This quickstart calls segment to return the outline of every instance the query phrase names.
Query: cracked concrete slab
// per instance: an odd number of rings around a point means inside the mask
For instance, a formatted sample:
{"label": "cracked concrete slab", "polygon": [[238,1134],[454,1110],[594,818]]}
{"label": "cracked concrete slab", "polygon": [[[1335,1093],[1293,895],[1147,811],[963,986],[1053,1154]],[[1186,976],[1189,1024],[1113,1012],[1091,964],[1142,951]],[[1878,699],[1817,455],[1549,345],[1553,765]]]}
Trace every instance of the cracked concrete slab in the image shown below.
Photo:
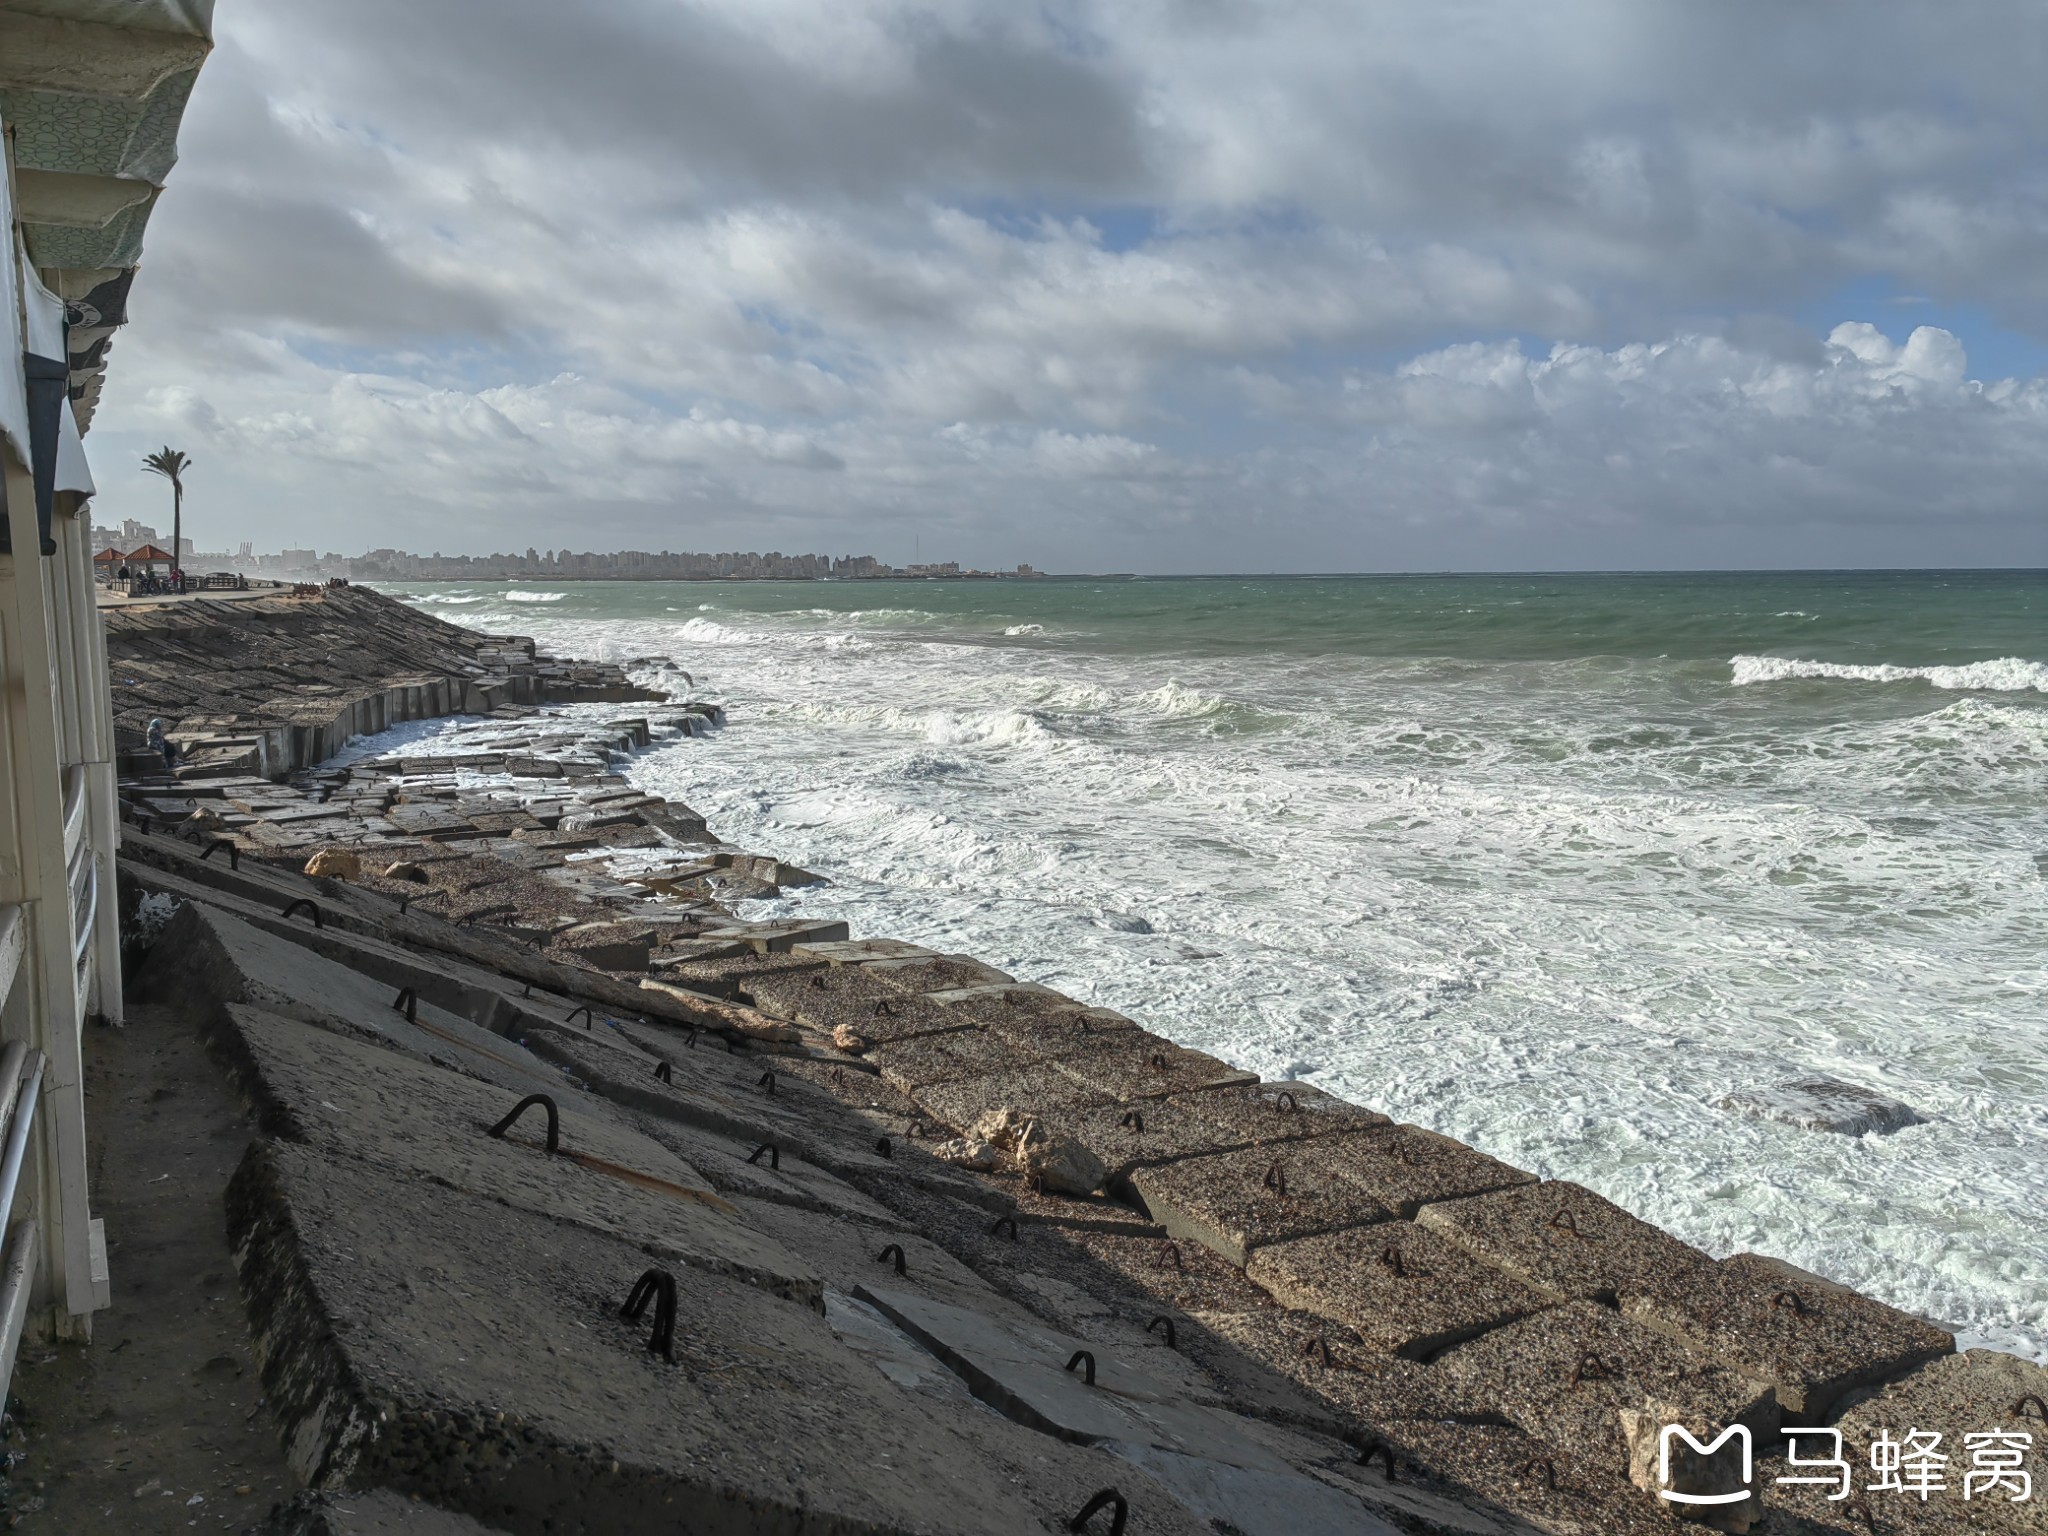
{"label": "cracked concrete slab", "polygon": [[519,1100],[497,1088],[320,1028],[234,1004],[229,1006],[221,1037],[269,1131],[350,1163],[372,1185],[387,1171],[430,1177],[466,1192],[634,1241],[667,1259],[719,1272],[815,1307],[822,1293],[820,1278],[793,1254],[749,1227],[728,1200],[710,1190],[701,1174],[650,1138],[561,1105],[559,1154],[544,1149],[545,1115],[536,1106],[500,1138],[486,1134]]}
{"label": "cracked concrete slab", "polygon": [[515,1092],[543,1091],[561,1085],[559,1074],[513,1043],[457,1015],[421,1001],[410,1019],[394,1005],[397,989],[198,901],[184,903],[160,938],[136,983],[138,996],[152,998],[190,1017],[204,1018],[228,1003],[246,1003],[276,1014],[387,1043],[418,1058],[443,1062]]}
{"label": "cracked concrete slab", "polygon": [[668,1536],[685,1510],[690,1529],[730,1536],[765,1530],[844,1533],[984,1531],[1002,1536],[1043,1536],[1040,1520],[965,1435],[908,1397],[840,1344],[820,1312],[700,1270],[676,1266],[677,1316],[673,1363],[648,1350],[649,1319],[627,1323],[617,1309],[650,1260],[637,1244],[444,1188],[423,1177],[371,1179],[308,1148],[276,1143],[252,1148],[229,1191],[229,1222],[267,1392],[294,1465],[313,1487],[376,1486],[418,1495],[519,1535]]}

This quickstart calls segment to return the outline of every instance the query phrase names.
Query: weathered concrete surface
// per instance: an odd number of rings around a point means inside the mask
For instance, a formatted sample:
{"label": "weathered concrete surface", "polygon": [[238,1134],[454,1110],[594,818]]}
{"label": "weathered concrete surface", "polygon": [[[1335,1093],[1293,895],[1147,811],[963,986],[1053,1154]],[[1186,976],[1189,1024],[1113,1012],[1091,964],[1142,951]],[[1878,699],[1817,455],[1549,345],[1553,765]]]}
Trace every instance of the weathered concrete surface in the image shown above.
{"label": "weathered concrete surface", "polygon": [[[1145,1474],[1105,1450],[1060,1441],[1017,1426],[976,1400],[955,1374],[866,1303],[844,1294],[828,1291],[828,1319],[842,1344],[946,1421],[997,1469],[1013,1468],[1009,1484],[1036,1509],[1048,1530],[1061,1530],[1104,1487],[1114,1487],[1126,1497],[1128,1508],[1127,1536],[1216,1536],[1215,1526],[1197,1517]],[[1110,1516],[1099,1515],[1089,1529],[1107,1531]]]}
{"label": "weathered concrete surface", "polygon": [[1129,1103],[1184,1093],[1254,1083],[1257,1075],[1238,1069],[1206,1053],[1177,1046],[1144,1030],[1100,1032],[1090,1036],[1087,1049],[1064,1052],[1054,1060],[1054,1067],[1082,1084]]}
{"label": "weathered concrete surface", "polygon": [[[864,1285],[881,1284],[900,1292],[1018,1325],[1029,1319],[979,1275],[933,1243],[896,1221],[878,1225],[741,1198],[737,1203],[746,1222],[755,1231],[802,1255],[828,1286],[850,1296]],[[897,1273],[893,1256],[883,1257],[892,1247],[903,1250],[903,1273]]]}
{"label": "weathered concrete surface", "polygon": [[1446,1352],[1430,1368],[1432,1374],[1451,1383],[1468,1399],[1489,1401],[1514,1424],[1538,1438],[1566,1446],[1613,1475],[1627,1476],[1628,1452],[1619,1414],[1653,1401],[1672,1406],[1694,1430],[1742,1423],[1763,1443],[1778,1433],[1779,1412],[1772,1387],[1708,1358],[1678,1340],[1593,1303],[1575,1302],[1504,1326]]}
{"label": "weathered concrete surface", "polygon": [[1423,1206],[1414,1220],[1514,1277],[1562,1300],[1579,1299],[1618,1305],[1622,1297],[1667,1290],[1697,1281],[1714,1263],[1707,1255],[1631,1215],[1582,1186],[1566,1181],[1549,1181]]}
{"label": "weathered concrete surface", "polygon": [[[1088,1444],[1106,1441],[1158,1446],[1240,1468],[1286,1474],[1288,1465],[1254,1438],[1249,1422],[1187,1400],[1174,1385],[1135,1368],[1114,1353],[1079,1337],[996,1318],[980,1311],[943,1304],[877,1283],[854,1292],[959,1375],[976,1397],[1012,1419],[1059,1438]],[[1094,1359],[1094,1383],[1087,1381],[1085,1361],[1075,1369],[1064,1368],[1079,1352]]]}
{"label": "weathered concrete surface", "polygon": [[921,1088],[1029,1063],[1034,1059],[1001,1037],[975,1027],[872,1044],[864,1057],[875,1064],[885,1080],[911,1093]]}
{"label": "weathered concrete surface", "polygon": [[1374,1349],[1423,1360],[1453,1344],[1552,1305],[1547,1297],[1485,1266],[1424,1229],[1405,1222],[1390,1222],[1276,1244],[1255,1250],[1245,1272],[1283,1303],[1344,1322]]}
{"label": "weathered concrete surface", "polygon": [[809,960],[813,969],[742,977],[736,988],[764,1013],[798,1022],[827,1034],[847,1030],[859,1043],[858,1048],[966,1029],[972,1021],[921,996],[909,994],[870,974],[867,965],[831,964],[814,960],[815,946],[794,949],[791,956]]}
{"label": "weathered concrete surface", "polygon": [[559,1075],[514,1044],[431,1003],[418,1003],[411,1020],[394,1005],[395,992],[380,982],[202,903],[190,902],[173,917],[136,982],[136,994],[199,1019],[214,1015],[227,1004],[240,1003],[363,1038],[376,1038],[426,1060],[443,1061],[513,1092],[544,1091],[559,1085]]}
{"label": "weathered concrete surface", "polygon": [[969,1130],[985,1113],[1006,1107],[1058,1127],[1064,1125],[1064,1111],[1093,1108],[1113,1101],[1110,1094],[1054,1072],[1027,1068],[1014,1069],[928,1086],[916,1092],[916,1099],[937,1121],[961,1131]]}
{"label": "weathered concrete surface", "polygon": [[253,1536],[503,1536],[496,1528],[486,1526],[468,1516],[385,1490],[364,1492],[317,1492],[300,1495],[258,1527]]}
{"label": "weathered concrete surface", "polygon": [[1249,1536],[1396,1536],[1397,1528],[1364,1508],[1360,1498],[1291,1471],[1273,1472],[1250,1469],[1145,1443],[1125,1444],[1109,1442],[1107,1448],[1150,1474],[1192,1510],[1220,1528],[1240,1531]]}
{"label": "weathered concrete surface", "polygon": [[1414,1126],[1404,1125],[1369,1130],[1317,1145],[1330,1170],[1406,1217],[1413,1217],[1423,1205],[1537,1181],[1535,1176],[1478,1152],[1450,1138]]}
{"label": "weathered concrete surface", "polygon": [[478,1201],[420,1178],[365,1184],[355,1169],[286,1143],[252,1149],[230,1192],[229,1222],[267,1389],[294,1464],[315,1487],[378,1485],[425,1497],[521,1536],[668,1536],[682,1519],[698,1532],[986,1532],[1039,1536],[1038,1520],[961,1437],[839,1346],[820,1312],[682,1265],[672,1268],[679,1299],[674,1364],[647,1352],[648,1319],[627,1324],[617,1309],[649,1258],[637,1246],[524,1211]]}
{"label": "weathered concrete surface", "polygon": [[930,1156],[913,1136],[873,1134],[869,1126],[844,1113],[844,1101],[807,1080],[804,1073],[815,1064],[782,1058],[729,1054],[706,1042],[694,1047],[673,1031],[635,1021],[609,1020],[608,1025],[618,1036],[671,1067],[676,1087],[672,1110],[677,1117],[717,1132],[776,1146],[785,1156],[792,1152],[858,1186],[877,1180],[915,1183],[989,1203],[992,1197],[986,1186]]}
{"label": "weathered concrete surface", "polygon": [[1370,1438],[1391,1422],[1415,1418],[1506,1423],[1488,1395],[1468,1392],[1460,1382],[1419,1363],[1377,1351],[1343,1325],[1312,1313],[1271,1306],[1255,1310],[1190,1312],[1184,1326],[1185,1346],[1226,1388],[1233,1403],[1263,1405],[1259,1411],[1282,1422]]}
{"label": "weathered concrete surface", "polygon": [[1325,1144],[1320,1140],[1305,1144],[1250,1148],[1177,1161],[1137,1172],[1131,1182],[1149,1216],[1177,1238],[1201,1243],[1242,1268],[1261,1246],[1395,1219],[1395,1213],[1354,1185],[1326,1171],[1318,1154]]}
{"label": "weathered concrete surface", "polygon": [[1773,1383],[1788,1424],[1818,1423],[1847,1392],[1893,1377],[1954,1351],[1953,1335],[1933,1325],[1772,1259],[1744,1253],[1718,1263],[1709,1271],[1655,1291],[1632,1296],[1623,1304],[1630,1315],[1688,1339],[1719,1359]]}
{"label": "weathered concrete surface", "polygon": [[[2048,1530],[2048,1470],[2042,1455],[2048,1444],[2048,1370],[2018,1357],[1987,1350],[1973,1350],[1938,1358],[1844,1409],[1834,1424],[1842,1436],[1841,1455],[1855,1470],[1851,1500],[1831,1501],[1839,1485],[1768,1485],[1765,1502],[1817,1523],[1925,1534],[1972,1531],[2033,1536]],[[1903,1448],[1912,1432],[1940,1434],[1939,1445],[1920,1444],[1949,1459],[1934,1468],[1943,1488],[1925,1500],[1900,1490],[1870,1491],[1873,1444],[1883,1435]],[[1995,1482],[1978,1463],[1980,1451],[2010,1459],[2017,1450],[2028,1481],[2005,1475]],[[1803,1461],[1825,1460],[1835,1453],[1826,1435],[1807,1435],[1793,1448]],[[1769,1476],[1829,1476],[1823,1469],[1772,1465]],[[1999,1441],[1969,1439],[1999,1431]],[[2029,1436],[2026,1446],[2010,1437]]]}
{"label": "weathered concrete surface", "polygon": [[1419,1478],[1426,1487],[1440,1487],[1499,1502],[1539,1529],[1575,1536],[1674,1536],[1682,1530],[1653,1499],[1564,1450],[1513,1427],[1416,1419],[1388,1425],[1383,1442],[1393,1450],[1402,1477]]}
{"label": "weathered concrete surface", "polygon": [[354,1165],[370,1185],[398,1175],[429,1178],[463,1192],[634,1241],[661,1258],[705,1269],[816,1307],[823,1304],[819,1276],[794,1255],[748,1227],[728,1201],[709,1190],[701,1175],[652,1140],[566,1105],[560,1109],[560,1154],[544,1150],[545,1117],[536,1106],[500,1138],[487,1132],[519,1101],[502,1090],[355,1040],[240,1005],[230,1005],[222,1038],[268,1131]]}
{"label": "weathered concrete surface", "polygon": [[1110,1171],[1110,1189],[1120,1188],[1137,1169],[1162,1165],[1187,1158],[1262,1146],[1275,1146],[1392,1123],[1385,1116],[1335,1099],[1305,1084],[1281,1083],[1216,1088],[1147,1100],[1135,1105],[1116,1104],[1066,1116],[1066,1128],[1101,1158]]}

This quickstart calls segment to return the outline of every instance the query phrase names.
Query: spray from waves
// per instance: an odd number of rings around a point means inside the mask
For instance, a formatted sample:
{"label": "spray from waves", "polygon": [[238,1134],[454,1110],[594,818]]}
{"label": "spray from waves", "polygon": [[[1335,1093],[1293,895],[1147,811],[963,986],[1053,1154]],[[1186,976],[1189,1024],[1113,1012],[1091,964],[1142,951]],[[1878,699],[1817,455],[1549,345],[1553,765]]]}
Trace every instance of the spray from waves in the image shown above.
{"label": "spray from waves", "polygon": [[569,594],[562,592],[535,592],[519,590],[510,590],[503,594],[504,600],[512,602],[541,603],[549,603],[563,600]]}
{"label": "spray from waves", "polygon": [[1793,680],[1843,680],[1888,683],[1922,680],[1937,689],[2012,692],[2031,690],[2048,693],[2048,664],[2009,657],[1957,666],[1905,667],[1886,664],[1858,665],[1756,655],[1737,655],[1731,659],[1733,686]]}
{"label": "spray from waves", "polygon": [[1018,637],[1042,634],[1044,630],[1044,625],[1033,623],[1010,625],[1003,630],[1004,637]]}
{"label": "spray from waves", "polygon": [[404,594],[400,600],[417,604],[462,605],[478,603],[486,600],[485,595],[451,594],[427,593],[429,594]]}

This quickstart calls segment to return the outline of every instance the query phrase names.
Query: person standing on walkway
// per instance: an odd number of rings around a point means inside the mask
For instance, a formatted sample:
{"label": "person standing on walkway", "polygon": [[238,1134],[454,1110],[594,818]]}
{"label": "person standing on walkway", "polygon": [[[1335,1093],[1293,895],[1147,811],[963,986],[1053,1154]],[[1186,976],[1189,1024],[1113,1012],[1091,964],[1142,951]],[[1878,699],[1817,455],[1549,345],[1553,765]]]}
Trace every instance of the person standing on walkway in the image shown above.
{"label": "person standing on walkway", "polygon": [[152,718],[148,726],[147,737],[150,747],[160,752],[164,759],[167,771],[174,769],[176,762],[176,747],[167,740],[161,718]]}

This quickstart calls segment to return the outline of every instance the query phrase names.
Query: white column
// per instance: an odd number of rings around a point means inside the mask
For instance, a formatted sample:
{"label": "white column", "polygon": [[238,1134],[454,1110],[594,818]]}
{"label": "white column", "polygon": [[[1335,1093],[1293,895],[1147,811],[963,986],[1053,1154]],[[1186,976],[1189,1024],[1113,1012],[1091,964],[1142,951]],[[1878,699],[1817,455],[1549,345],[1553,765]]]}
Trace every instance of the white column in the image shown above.
{"label": "white column", "polygon": [[81,1027],[66,851],[59,695],[66,682],[57,672],[58,638],[52,599],[63,568],[37,552],[33,484],[28,472],[0,447],[15,547],[12,556],[0,556],[0,649],[5,665],[0,706],[8,716],[6,776],[13,844],[0,868],[0,901],[19,901],[28,926],[28,944],[15,990],[28,989],[25,1042],[48,1056],[43,1103],[38,1115],[37,1165],[17,1195],[17,1217],[33,1215],[42,1231],[41,1319],[60,1336],[89,1337],[94,1297],[82,1076]]}

